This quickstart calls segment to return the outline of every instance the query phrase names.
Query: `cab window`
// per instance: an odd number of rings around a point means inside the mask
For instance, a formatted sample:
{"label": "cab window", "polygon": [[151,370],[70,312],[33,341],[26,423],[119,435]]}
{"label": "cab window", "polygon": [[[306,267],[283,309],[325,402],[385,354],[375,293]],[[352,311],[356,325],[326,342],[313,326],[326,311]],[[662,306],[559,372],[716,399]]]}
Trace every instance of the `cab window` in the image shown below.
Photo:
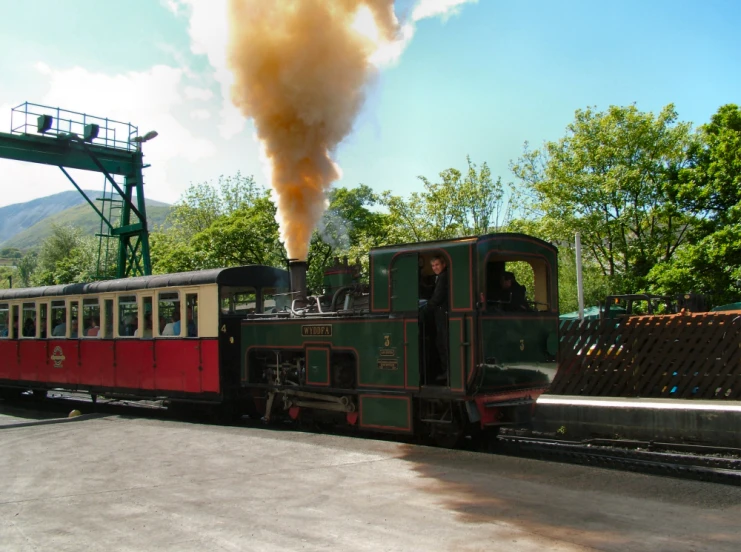
{"label": "cab window", "polygon": [[487,311],[496,312],[518,313],[544,311],[550,310],[550,298],[547,266],[544,260],[539,259],[531,260],[519,260],[514,258],[493,256],[489,258],[486,264],[485,288],[481,293]]}

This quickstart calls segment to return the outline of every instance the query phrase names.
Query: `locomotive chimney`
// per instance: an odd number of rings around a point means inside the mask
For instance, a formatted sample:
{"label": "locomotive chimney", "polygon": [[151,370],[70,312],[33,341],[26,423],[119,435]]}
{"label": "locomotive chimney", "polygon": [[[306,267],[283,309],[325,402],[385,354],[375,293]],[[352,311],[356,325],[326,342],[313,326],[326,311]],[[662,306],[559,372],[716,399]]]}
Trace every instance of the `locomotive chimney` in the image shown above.
{"label": "locomotive chimney", "polygon": [[291,260],[289,262],[289,270],[291,287],[291,291],[293,294],[293,298],[298,301],[298,306],[303,306],[306,304],[307,292],[307,261]]}

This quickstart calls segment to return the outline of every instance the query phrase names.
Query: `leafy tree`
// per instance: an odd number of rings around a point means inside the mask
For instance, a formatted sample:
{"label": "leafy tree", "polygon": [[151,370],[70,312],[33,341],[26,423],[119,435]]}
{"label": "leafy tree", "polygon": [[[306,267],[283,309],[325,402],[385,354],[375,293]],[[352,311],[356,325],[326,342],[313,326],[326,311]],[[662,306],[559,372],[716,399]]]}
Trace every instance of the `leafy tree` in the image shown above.
{"label": "leafy tree", "polygon": [[30,251],[24,255],[20,261],[18,261],[17,266],[19,281],[18,285],[22,287],[27,287],[32,286],[33,276],[38,264],[38,255],[36,251]]}
{"label": "leafy tree", "polygon": [[5,266],[0,266],[0,289],[6,289],[10,287],[11,278],[12,279],[14,287],[19,287],[20,283],[17,278],[17,270],[15,267]]}
{"label": "leafy tree", "polygon": [[681,245],[670,262],[664,261],[653,268],[649,276],[652,290],[659,293],[671,294],[692,291],[714,294],[713,301],[717,304],[737,301],[741,295],[737,282],[741,277],[741,109],[736,105],[730,104],[720,107],[709,123],[699,129],[697,141],[689,153],[690,165],[678,173],[678,200],[690,209],[700,212],[703,218],[692,229],[692,241]]}
{"label": "leafy tree", "polygon": [[363,264],[363,275],[368,276],[367,253],[370,248],[387,244],[389,229],[387,221],[387,214],[372,210],[381,201],[369,186],[362,184],[351,189],[341,187],[332,189],[329,195],[329,206],[312,237],[309,250],[309,270],[307,281],[311,289],[318,290],[322,287],[324,270],[331,264],[333,257],[348,257],[352,260],[359,258]]}
{"label": "leafy tree", "polygon": [[[223,247],[218,254],[210,250],[208,245],[215,240],[222,245],[229,241],[229,237],[219,240],[213,236],[213,226],[218,222],[222,230],[228,230],[228,224],[223,219],[236,219],[240,210],[248,209],[265,196],[265,191],[256,185],[252,176],[243,176],[238,172],[234,177],[221,176],[216,184],[204,183],[191,185],[183,195],[182,199],[173,208],[167,220],[167,229],[157,229],[150,235],[150,247],[153,269],[155,273],[179,272],[219,266],[233,266],[236,261],[227,262],[228,258]],[[240,254],[236,253],[234,257],[238,258]]]}
{"label": "leafy tree", "polygon": [[276,209],[266,194],[248,205],[244,205],[231,213],[220,217],[213,222],[210,227],[195,235],[192,242],[193,250],[198,251],[204,268],[208,268],[254,264],[285,266],[286,262],[285,250],[279,240],[278,225],[275,219]]}
{"label": "leafy tree", "polygon": [[578,110],[564,137],[558,141],[545,143],[541,150],[529,151],[526,144],[524,155],[510,166],[528,190],[530,214],[540,219],[548,234],[559,240],[572,240],[575,232],[580,230],[587,260],[597,264],[616,292],[633,292],[645,289],[649,272],[656,263],[669,261],[677,250],[688,238],[688,230],[695,224],[700,213],[679,200],[678,173],[689,164],[687,155],[693,145],[690,124],[678,122],[675,108],[670,103],[656,116],[638,111],[637,107],[610,107],[606,112],[597,112],[592,109]]}
{"label": "leafy tree", "polygon": [[424,192],[413,192],[407,200],[388,191],[382,195],[382,203],[390,213],[387,222],[389,227],[388,236],[390,242],[407,242],[446,239],[468,235],[477,235],[496,230],[506,225],[510,218],[512,201],[516,194],[510,185],[510,194],[506,193],[500,177],[494,182],[486,162],[479,168],[467,157],[468,168],[465,175],[455,168],[446,169],[439,174],[440,182],[434,182],[423,176],[419,177],[423,184]]}

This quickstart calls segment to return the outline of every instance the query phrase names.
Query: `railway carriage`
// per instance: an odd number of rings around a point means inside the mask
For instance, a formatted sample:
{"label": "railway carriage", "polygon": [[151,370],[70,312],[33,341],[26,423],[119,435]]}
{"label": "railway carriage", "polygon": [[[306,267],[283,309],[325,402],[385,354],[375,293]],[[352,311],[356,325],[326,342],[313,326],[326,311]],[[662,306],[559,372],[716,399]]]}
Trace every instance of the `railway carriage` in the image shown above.
{"label": "railway carriage", "polygon": [[261,266],[247,266],[79,284],[23,289],[0,290],[0,386],[6,396],[30,389],[40,395],[53,388],[86,391],[94,395],[142,398],[163,397],[178,400],[216,402],[230,401],[239,386],[238,345],[230,331],[248,313],[261,311],[264,304],[274,303],[274,297],[287,292],[287,271]]}

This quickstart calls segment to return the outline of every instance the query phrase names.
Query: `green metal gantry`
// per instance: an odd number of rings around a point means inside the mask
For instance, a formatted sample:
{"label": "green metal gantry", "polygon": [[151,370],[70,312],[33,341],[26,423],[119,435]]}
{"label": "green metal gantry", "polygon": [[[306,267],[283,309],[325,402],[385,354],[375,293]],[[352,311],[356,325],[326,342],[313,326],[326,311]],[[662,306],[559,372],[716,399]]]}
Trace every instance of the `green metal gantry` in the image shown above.
{"label": "green metal gantry", "polygon": [[[118,239],[117,278],[151,274],[149,241],[143,185],[143,165],[142,143],[155,136],[155,131],[140,138],[137,128],[131,124],[50,107],[26,103],[12,110],[11,133],[0,133],[0,158],[57,166],[83,196],[100,217],[106,232],[100,234],[101,238],[113,238]],[[77,169],[102,173],[120,199],[104,198],[103,210],[99,209],[75,181],[66,169]],[[111,209],[105,215],[105,201],[121,203],[120,220],[112,220]],[[122,189],[113,176],[122,176],[124,180]]]}

